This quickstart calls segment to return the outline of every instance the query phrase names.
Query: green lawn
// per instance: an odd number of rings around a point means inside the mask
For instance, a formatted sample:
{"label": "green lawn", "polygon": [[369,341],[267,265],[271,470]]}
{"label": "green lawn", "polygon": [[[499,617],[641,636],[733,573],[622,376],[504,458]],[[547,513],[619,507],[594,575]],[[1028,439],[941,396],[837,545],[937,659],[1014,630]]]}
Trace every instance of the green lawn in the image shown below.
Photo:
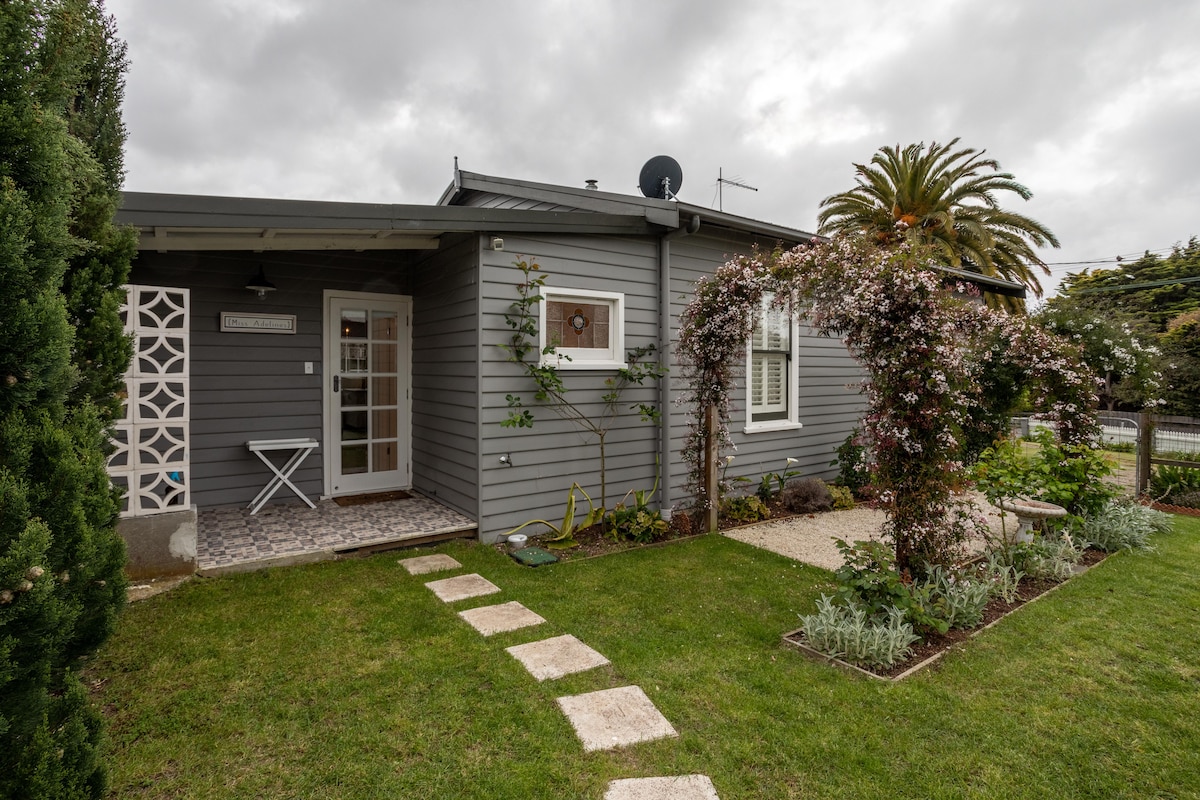
{"label": "green lawn", "polygon": [[[697,773],[710,775],[722,798],[1035,798],[1200,797],[1200,520],[1180,518],[1176,534],[1158,537],[1154,554],[1120,554],[986,632],[936,666],[899,685],[882,684],[819,665],[782,646],[779,639],[829,586],[829,574],[718,536],[531,571],[486,547],[452,544],[438,547],[502,587],[502,594],[447,606],[397,565],[397,554],[192,582],[175,591],[132,606],[89,672],[109,722],[112,789],[117,797],[414,798],[599,798],[614,778]],[[585,753],[554,701],[558,696],[629,684],[640,685],[681,735],[612,752]],[[537,684],[503,647],[561,633],[572,633],[611,659],[612,667]],[[515,599],[550,620],[547,625],[484,639],[453,613],[461,608]]]}

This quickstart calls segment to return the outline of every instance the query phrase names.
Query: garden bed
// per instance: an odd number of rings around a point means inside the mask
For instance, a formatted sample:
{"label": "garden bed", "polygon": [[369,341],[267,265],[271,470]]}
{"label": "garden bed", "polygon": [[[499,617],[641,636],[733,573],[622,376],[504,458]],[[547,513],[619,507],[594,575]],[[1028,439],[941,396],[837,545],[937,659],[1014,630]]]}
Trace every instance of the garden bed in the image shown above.
{"label": "garden bed", "polygon": [[1178,514],[1187,516],[1200,517],[1200,508],[1195,508],[1153,501],[1148,504],[1153,509],[1169,513]]}
{"label": "garden bed", "polygon": [[[933,664],[948,650],[967,641],[1023,606],[1043,596],[1067,582],[1044,579],[1023,581],[1017,587],[1018,598],[1010,604],[1000,598],[992,598],[985,607],[980,625],[974,628],[950,630],[945,634],[932,633],[912,646],[913,654],[909,659],[890,668],[863,667],[846,662],[809,647],[805,642],[801,628],[783,634],[784,643],[819,661],[834,664],[847,670],[877,679],[896,682]],[[1075,575],[1081,574],[1105,559],[1110,554],[1090,549],[1085,551],[1076,569]]]}

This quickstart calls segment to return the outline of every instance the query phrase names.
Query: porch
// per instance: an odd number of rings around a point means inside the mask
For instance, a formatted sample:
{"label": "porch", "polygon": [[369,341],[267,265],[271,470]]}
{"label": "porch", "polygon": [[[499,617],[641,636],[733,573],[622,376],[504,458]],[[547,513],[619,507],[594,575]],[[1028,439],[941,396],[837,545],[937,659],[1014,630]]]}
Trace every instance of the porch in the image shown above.
{"label": "porch", "polygon": [[331,500],[321,501],[313,509],[301,504],[267,506],[254,515],[245,507],[228,507],[202,510],[197,515],[196,574],[211,576],[329,559],[362,550],[380,550],[472,535],[478,527],[474,521],[428,498],[414,494],[409,498],[342,506]]}

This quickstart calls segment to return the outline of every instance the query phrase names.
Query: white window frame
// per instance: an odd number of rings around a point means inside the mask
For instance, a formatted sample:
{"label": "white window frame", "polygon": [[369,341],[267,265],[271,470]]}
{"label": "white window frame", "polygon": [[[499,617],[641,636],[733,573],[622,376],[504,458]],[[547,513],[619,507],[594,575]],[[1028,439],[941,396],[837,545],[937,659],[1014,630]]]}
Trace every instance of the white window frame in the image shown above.
{"label": "white window frame", "polygon": [[[542,365],[550,365],[563,370],[584,370],[619,369],[626,368],[624,334],[625,323],[624,312],[624,293],[577,289],[551,289],[544,286],[541,290],[542,302],[539,317],[539,349]],[[557,357],[544,355],[548,343],[546,326],[548,302],[570,302],[575,300],[590,304],[608,303],[609,307],[610,348],[605,349],[556,347]]]}
{"label": "white window frame", "polygon": [[[758,420],[754,419],[756,411],[753,401],[754,387],[754,364],[755,338],[753,334],[747,343],[746,354],[746,396],[745,400],[746,416],[745,433],[752,433],[798,429],[804,426],[799,422],[797,400],[799,385],[799,326],[794,316],[784,311],[789,326],[789,346],[786,352],[786,377],[784,383],[786,395],[785,401],[771,410],[760,408],[757,413],[783,413],[779,418]],[[766,325],[769,313],[781,313],[769,307],[773,297],[767,294],[762,300],[755,327],[756,332]]]}

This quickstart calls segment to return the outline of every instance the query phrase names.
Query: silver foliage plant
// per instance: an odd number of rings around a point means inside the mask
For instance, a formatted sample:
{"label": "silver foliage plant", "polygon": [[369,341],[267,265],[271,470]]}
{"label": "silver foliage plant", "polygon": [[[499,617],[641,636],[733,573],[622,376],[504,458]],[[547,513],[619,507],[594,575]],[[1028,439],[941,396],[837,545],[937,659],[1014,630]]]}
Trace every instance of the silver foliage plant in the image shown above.
{"label": "silver foliage plant", "polygon": [[894,607],[888,608],[885,616],[871,617],[863,607],[854,604],[838,605],[831,596],[823,595],[817,604],[817,614],[801,615],[801,629],[808,645],[825,654],[861,666],[890,668],[907,659],[912,653],[911,645],[919,640],[911,624],[906,621],[904,612]]}
{"label": "silver foliage plant", "polygon": [[934,566],[929,569],[926,583],[933,599],[933,613],[948,624],[950,628],[969,628],[979,625],[982,621],[985,608],[992,594],[992,586],[981,580],[975,580],[964,574],[960,574],[941,566]]}
{"label": "silver foliage plant", "polygon": [[1020,581],[1026,575],[1012,564],[1007,562],[1001,553],[993,551],[987,554],[985,563],[981,565],[980,571],[981,577],[988,585],[992,596],[997,597],[1010,604],[1017,600]]}
{"label": "silver foliage plant", "polygon": [[1170,515],[1130,501],[1114,501],[1107,504],[1101,512],[1084,520],[1081,533],[1076,534],[1077,538],[1084,538],[1094,546],[1107,552],[1113,552],[1124,549],[1131,550],[1152,550],[1149,540],[1151,535],[1165,533],[1172,529],[1172,520]]}

